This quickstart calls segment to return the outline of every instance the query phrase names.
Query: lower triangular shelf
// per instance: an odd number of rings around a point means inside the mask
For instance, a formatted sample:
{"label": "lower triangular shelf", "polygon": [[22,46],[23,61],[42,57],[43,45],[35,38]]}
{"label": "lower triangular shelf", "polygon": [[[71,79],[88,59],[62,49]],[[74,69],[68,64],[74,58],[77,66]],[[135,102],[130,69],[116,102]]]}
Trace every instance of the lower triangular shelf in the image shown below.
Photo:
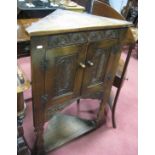
{"label": "lower triangular shelf", "polygon": [[92,130],[96,128],[96,125],[94,121],[88,120],[84,120],[80,118],[73,116],[66,115],[60,114],[55,114],[52,119],[48,122],[48,127],[44,135],[44,139],[45,151],[47,152],[55,149],[72,140]]}

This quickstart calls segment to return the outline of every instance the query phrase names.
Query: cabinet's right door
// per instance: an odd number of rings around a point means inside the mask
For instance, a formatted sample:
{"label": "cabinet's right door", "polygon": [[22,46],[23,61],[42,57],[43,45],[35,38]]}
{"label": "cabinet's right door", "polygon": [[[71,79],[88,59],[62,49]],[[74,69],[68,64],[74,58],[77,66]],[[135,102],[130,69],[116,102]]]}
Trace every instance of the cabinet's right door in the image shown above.
{"label": "cabinet's right door", "polygon": [[120,55],[120,47],[117,40],[108,40],[106,41],[97,42],[95,43],[91,43],[88,48],[86,62],[85,62],[87,67],[86,68],[84,74],[82,86],[82,96],[85,98],[102,98],[103,93],[105,88],[105,83],[107,83],[107,79],[113,80],[117,64],[117,60]]}

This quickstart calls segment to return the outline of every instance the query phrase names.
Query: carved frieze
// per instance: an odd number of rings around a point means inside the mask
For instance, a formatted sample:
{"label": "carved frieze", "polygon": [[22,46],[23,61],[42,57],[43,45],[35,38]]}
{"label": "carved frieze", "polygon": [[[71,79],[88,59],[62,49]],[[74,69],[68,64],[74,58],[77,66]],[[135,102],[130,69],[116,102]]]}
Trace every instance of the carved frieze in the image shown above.
{"label": "carved frieze", "polygon": [[110,39],[115,39],[119,38],[120,30],[106,30],[104,36],[105,38]]}
{"label": "carved frieze", "polygon": [[119,35],[123,32],[122,30],[124,29],[118,29],[120,30],[115,29],[113,30],[103,30],[93,31],[81,32],[71,33],[63,34],[48,36],[48,48],[53,48],[60,47],[65,45],[65,46],[77,44],[80,44],[88,42],[100,41],[106,39],[117,39],[121,36]]}
{"label": "carved frieze", "polygon": [[88,41],[92,41],[90,42],[95,41],[100,41],[106,39],[115,39],[119,38],[120,31],[118,30],[103,30],[101,31],[96,31],[88,32]]}
{"label": "carved frieze", "polygon": [[50,36],[48,38],[48,47],[51,48],[60,47],[66,45],[64,46],[70,45],[83,43],[87,42],[87,34],[84,32],[80,32],[78,33],[72,33],[62,34]]}

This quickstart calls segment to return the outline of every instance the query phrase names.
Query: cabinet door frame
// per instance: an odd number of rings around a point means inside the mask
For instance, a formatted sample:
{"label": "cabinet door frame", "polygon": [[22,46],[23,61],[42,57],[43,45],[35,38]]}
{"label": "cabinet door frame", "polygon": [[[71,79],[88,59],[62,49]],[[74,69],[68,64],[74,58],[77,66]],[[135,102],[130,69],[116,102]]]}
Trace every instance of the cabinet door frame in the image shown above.
{"label": "cabinet door frame", "polygon": [[[46,108],[50,108],[51,106],[52,105],[61,104],[72,99],[80,96],[80,91],[82,82],[83,74],[83,69],[79,66],[80,62],[84,63],[85,61],[87,49],[87,44],[77,44],[79,45],[74,45],[70,46],[60,47],[46,50],[46,60],[48,64],[45,75],[45,94],[49,95],[48,96],[48,101],[46,105]],[[74,75],[70,75],[75,77],[75,79],[73,82],[73,91],[63,94],[61,94],[57,96],[51,96],[55,94],[54,90],[56,84],[54,84],[54,80],[56,80],[56,79],[61,82],[61,80],[63,80],[64,77],[62,76],[60,80],[60,76],[58,79],[57,75],[57,71],[55,67],[55,59],[59,57],[61,59],[62,57],[62,60],[73,55],[75,55],[77,56],[74,61],[76,61],[72,63],[76,63],[73,65],[76,65],[76,70],[74,67]],[[70,73],[66,73],[66,77],[67,75],[68,74],[72,74]],[[66,80],[69,82],[70,82],[70,80]],[[51,78],[51,79],[49,78],[50,76]],[[53,71],[50,70],[52,69]]]}
{"label": "cabinet door frame", "polygon": [[[109,62],[111,56],[111,52],[112,52],[111,48],[113,48],[113,46],[118,44],[119,42],[118,40],[114,39],[109,39],[111,40],[97,41],[99,42],[90,43],[90,44],[87,51],[86,62],[85,62],[87,66],[84,72],[82,86],[81,95],[85,98],[86,96],[91,97],[91,95],[92,95],[94,99],[94,97],[93,93],[97,93],[101,92],[101,97],[103,94],[105,82],[106,71],[108,67],[108,65],[112,65]],[[89,83],[89,79],[92,79],[92,75],[91,77],[92,71],[94,66],[90,66],[87,62],[90,61],[94,63],[92,60],[93,60],[94,52],[97,52],[98,49],[105,50],[105,52],[103,53],[105,56],[105,62],[103,62],[103,70],[99,71],[102,73],[100,73],[102,77],[101,80],[93,84],[91,84]],[[99,69],[97,66],[97,70]],[[94,62],[96,63],[98,62]],[[97,64],[93,64],[95,65]],[[99,64],[100,66],[100,63]]]}

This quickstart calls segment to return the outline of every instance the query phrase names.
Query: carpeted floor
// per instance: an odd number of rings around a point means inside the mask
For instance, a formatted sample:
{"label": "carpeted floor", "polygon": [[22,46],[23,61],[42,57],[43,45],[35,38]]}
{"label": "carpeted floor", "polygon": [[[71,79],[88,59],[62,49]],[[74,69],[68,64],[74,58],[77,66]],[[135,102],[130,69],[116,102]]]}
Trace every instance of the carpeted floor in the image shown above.
{"label": "carpeted floor", "polygon": [[[119,98],[116,111],[117,129],[112,129],[111,118],[111,114],[110,109],[108,114],[106,124],[101,127],[93,132],[90,133],[82,137],[71,142],[56,150],[48,153],[48,155],[138,155],[138,130],[137,123],[138,125],[137,118],[138,98],[137,81],[138,63],[137,59],[132,57],[129,64],[128,69],[127,76],[128,80],[126,80],[122,88]],[[96,109],[98,105],[98,100],[93,100],[87,99],[89,100],[82,100],[80,106],[80,113],[77,112],[76,104],[73,104],[64,111],[64,112],[69,114],[78,115],[81,117],[90,118],[94,118],[96,115],[92,113],[92,114],[85,112],[89,110]],[[25,117],[23,125],[24,127],[25,136],[30,147],[32,147],[34,142],[35,138],[33,130],[32,106],[30,101],[27,106]],[[25,72],[28,76],[29,79],[31,75],[29,74],[30,67],[29,58],[23,58],[18,60]],[[32,95],[30,90],[24,93],[25,98],[28,98]]]}

